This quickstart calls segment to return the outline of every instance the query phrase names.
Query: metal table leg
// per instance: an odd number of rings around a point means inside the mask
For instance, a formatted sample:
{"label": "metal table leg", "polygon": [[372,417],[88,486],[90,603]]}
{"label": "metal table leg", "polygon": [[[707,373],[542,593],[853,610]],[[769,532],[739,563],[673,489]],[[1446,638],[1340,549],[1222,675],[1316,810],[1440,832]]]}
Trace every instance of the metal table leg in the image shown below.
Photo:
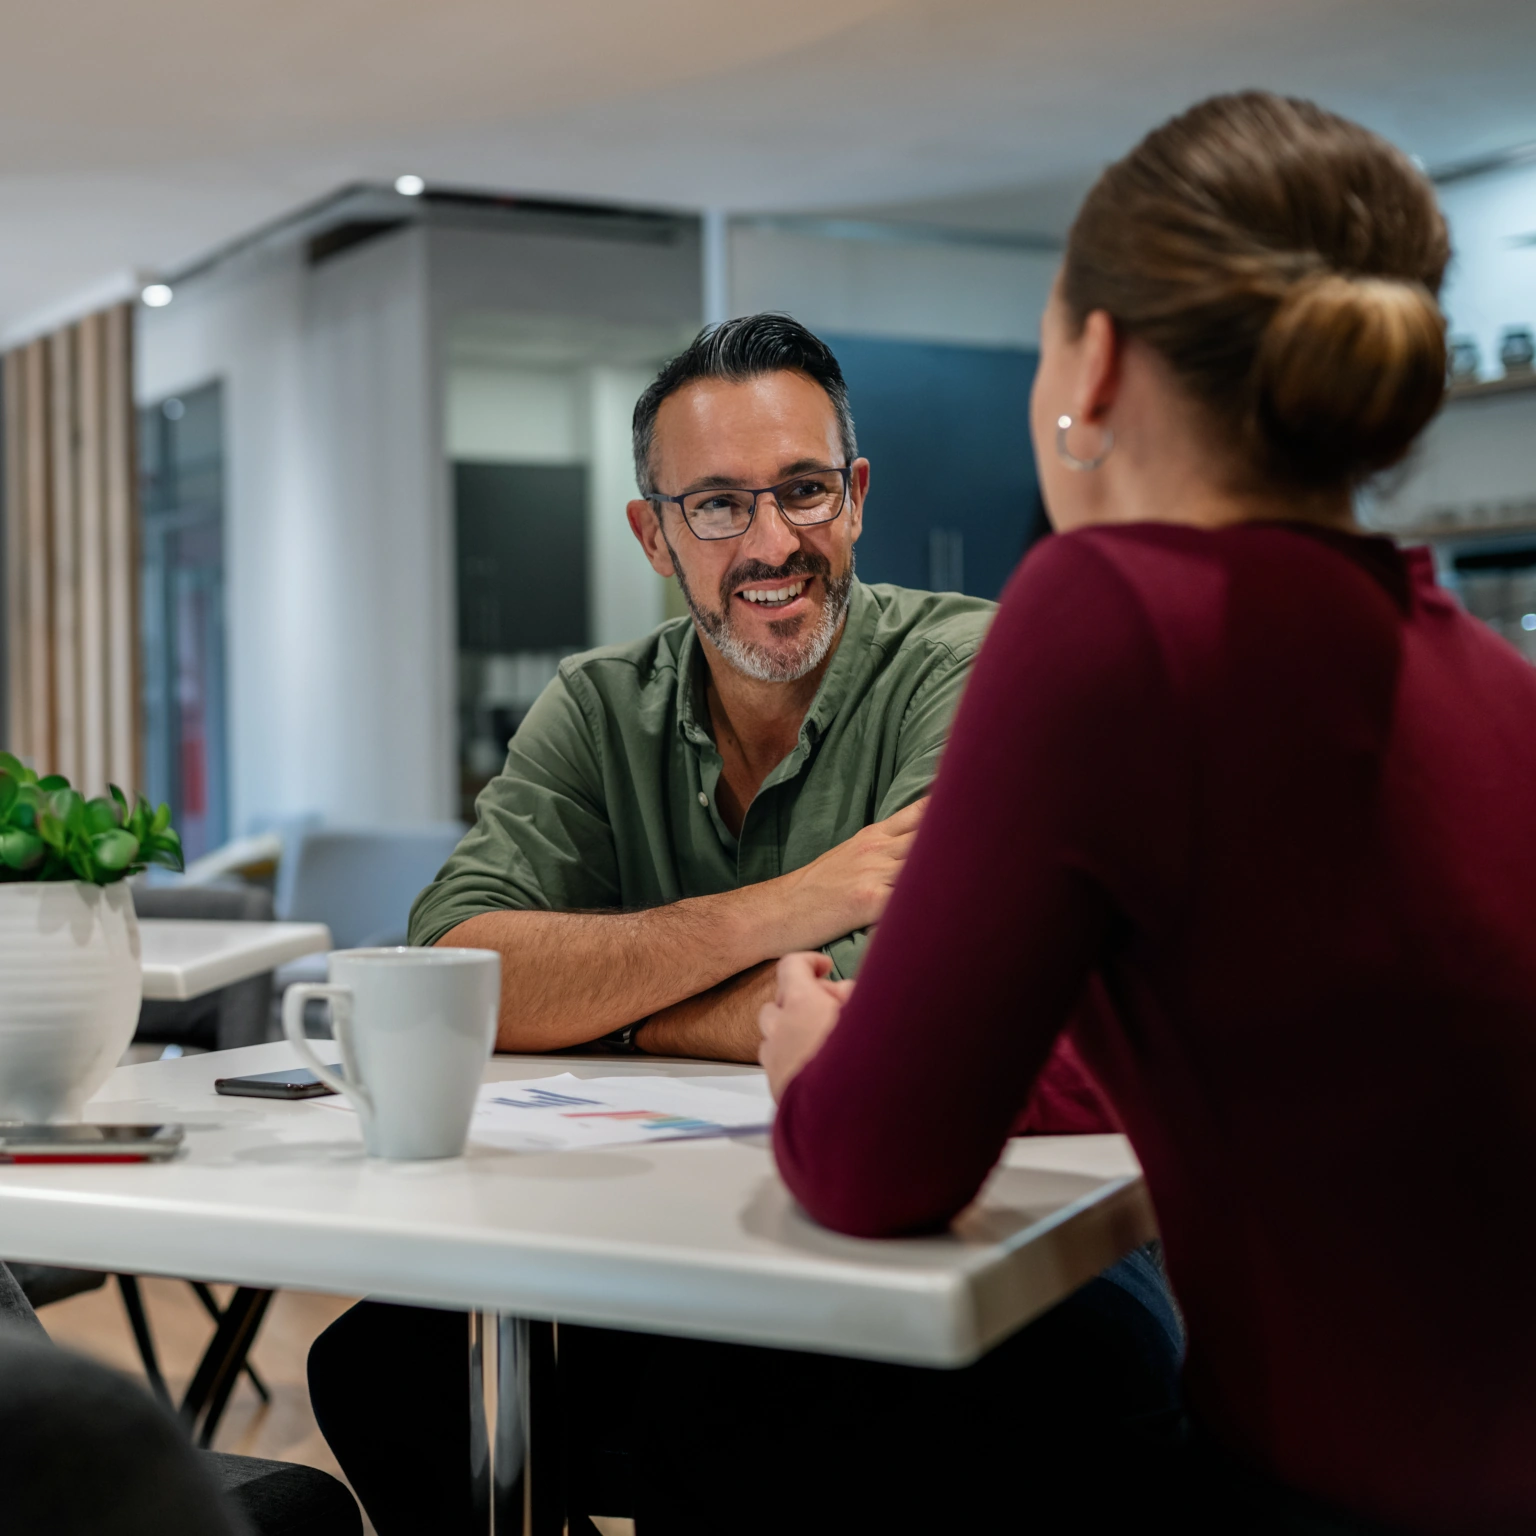
{"label": "metal table leg", "polygon": [[483,1515],[487,1536],[523,1536],[526,1524],[523,1470],[526,1458],[527,1322],[493,1312],[469,1313],[471,1448],[471,1471],[477,1515]]}
{"label": "metal table leg", "polygon": [[561,1536],[565,1520],[558,1405],[555,1401],[554,1326],[489,1312],[469,1313],[471,1469],[476,1509],[489,1536]]}

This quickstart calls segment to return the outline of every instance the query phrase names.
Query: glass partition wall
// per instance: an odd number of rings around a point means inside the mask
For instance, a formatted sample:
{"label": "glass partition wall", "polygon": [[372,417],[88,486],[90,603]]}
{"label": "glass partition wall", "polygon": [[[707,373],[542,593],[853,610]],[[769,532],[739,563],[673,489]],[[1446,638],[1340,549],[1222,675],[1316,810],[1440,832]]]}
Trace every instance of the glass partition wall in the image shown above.
{"label": "glass partition wall", "polygon": [[140,410],[142,640],[145,792],[153,802],[169,804],[189,862],[221,844],[227,836],[227,759],[224,648],[224,470],[222,389],[216,382],[159,401]]}

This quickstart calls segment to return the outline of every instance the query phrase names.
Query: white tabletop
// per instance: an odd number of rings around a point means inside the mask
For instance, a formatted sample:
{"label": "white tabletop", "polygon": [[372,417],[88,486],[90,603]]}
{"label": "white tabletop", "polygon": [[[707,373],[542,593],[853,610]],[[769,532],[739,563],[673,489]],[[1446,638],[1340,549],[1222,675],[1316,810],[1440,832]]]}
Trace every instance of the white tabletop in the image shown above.
{"label": "white tabletop", "polygon": [[[882,1242],[840,1237],[809,1222],[776,1176],[764,1136],[529,1156],[472,1145],[464,1158],[404,1165],[366,1160],[353,1118],[320,1102],[217,1097],[213,1078],[292,1065],[291,1047],[279,1043],[120,1068],[87,1110],[93,1120],[185,1122],[186,1152],[166,1165],[0,1166],[0,1226],[6,1255],[20,1260],[308,1289],[935,1365],[963,1365],[1155,1233],[1151,1211],[1133,1154],[1121,1136],[1043,1137],[1015,1141],[977,1203],[947,1236]],[[489,1079],[531,1078],[566,1070],[593,1077],[628,1071],[719,1077],[733,1070],[714,1063],[500,1056],[490,1062]]]}
{"label": "white tabletop", "polygon": [[143,997],[158,1000],[187,1000],[263,973],[298,957],[331,949],[331,933],[325,924],[140,918]]}

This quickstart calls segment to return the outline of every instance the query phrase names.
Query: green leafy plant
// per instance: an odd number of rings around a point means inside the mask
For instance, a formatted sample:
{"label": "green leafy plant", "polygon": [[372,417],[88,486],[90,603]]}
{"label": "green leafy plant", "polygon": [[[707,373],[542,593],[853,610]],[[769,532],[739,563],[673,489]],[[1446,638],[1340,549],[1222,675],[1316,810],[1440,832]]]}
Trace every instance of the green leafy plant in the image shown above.
{"label": "green leafy plant", "polygon": [[111,796],[86,800],[62,775],[39,776],[10,753],[0,751],[0,883],[76,880],[106,886],[153,865],[179,871],[184,866],[180,838],[170,824],[170,809],[164,804],[153,810],[141,794],[132,805],[116,785],[109,786]]}

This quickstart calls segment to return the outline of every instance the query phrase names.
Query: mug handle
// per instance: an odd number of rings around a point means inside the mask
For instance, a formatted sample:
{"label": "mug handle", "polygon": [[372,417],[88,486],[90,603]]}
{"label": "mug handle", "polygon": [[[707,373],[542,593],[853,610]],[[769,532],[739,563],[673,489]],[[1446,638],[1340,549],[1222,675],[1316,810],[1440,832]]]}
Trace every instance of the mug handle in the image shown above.
{"label": "mug handle", "polygon": [[[373,1107],[371,1096],[358,1075],[351,1031],[353,994],[348,987],[331,984],[294,983],[284,993],[282,1015],[284,1034],[302,1059],[319,1080],[351,1100],[365,1126],[372,1119]],[[340,1077],[318,1059],[304,1031],[304,1005],[312,997],[326,999],[331,1005],[333,1030],[340,1049],[346,1077]]]}

